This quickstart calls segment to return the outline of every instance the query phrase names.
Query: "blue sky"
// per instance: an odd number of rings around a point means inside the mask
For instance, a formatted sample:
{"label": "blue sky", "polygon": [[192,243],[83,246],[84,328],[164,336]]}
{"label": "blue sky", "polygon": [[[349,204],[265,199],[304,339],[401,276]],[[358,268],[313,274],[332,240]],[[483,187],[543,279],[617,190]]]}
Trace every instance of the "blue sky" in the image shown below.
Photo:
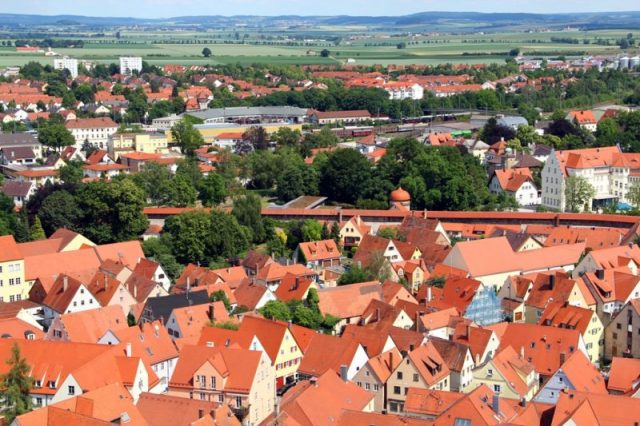
{"label": "blue sky", "polygon": [[165,17],[191,15],[238,15],[242,14],[265,15],[297,14],[302,15],[399,15],[425,11],[530,12],[542,13],[563,12],[620,11],[639,10],[640,6],[639,0],[617,0],[608,2],[600,0],[538,0],[534,1],[478,0],[282,0],[23,0],[12,2],[0,0],[4,4],[0,12],[54,15],[59,14],[70,14],[98,16]]}

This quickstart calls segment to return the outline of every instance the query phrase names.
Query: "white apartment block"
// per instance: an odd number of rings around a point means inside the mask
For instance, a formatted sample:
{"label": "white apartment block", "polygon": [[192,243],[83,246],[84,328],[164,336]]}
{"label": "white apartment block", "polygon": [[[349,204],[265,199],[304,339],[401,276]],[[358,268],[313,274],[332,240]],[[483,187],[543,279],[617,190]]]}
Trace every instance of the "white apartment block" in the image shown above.
{"label": "white apartment block", "polygon": [[130,75],[136,72],[142,72],[142,57],[120,57],[120,73],[124,75]]}
{"label": "white apartment block", "polygon": [[110,137],[116,133],[118,129],[118,125],[110,118],[97,118],[70,120],[65,123],[65,127],[71,132],[75,140],[75,147],[80,150],[86,141],[94,147],[98,149],[107,149]]}
{"label": "white apartment block", "polygon": [[570,176],[582,176],[594,187],[595,195],[588,203],[594,210],[604,205],[619,202],[632,204],[628,197],[629,188],[636,182],[640,181],[640,154],[622,153],[618,147],[604,147],[578,150],[562,151],[553,151],[546,162],[541,174],[542,184],[542,206],[557,209],[562,211],[566,210],[565,187],[565,179]]}
{"label": "white apartment block", "polygon": [[72,78],[75,79],[78,75],[78,60],[73,58],[65,57],[59,58],[54,59],[54,70],[68,70],[70,73]]}
{"label": "white apartment block", "polygon": [[391,82],[384,85],[384,89],[389,93],[389,99],[394,100],[402,100],[406,99],[419,100],[423,99],[424,95],[424,89],[421,85],[417,84],[413,84],[400,82]]}

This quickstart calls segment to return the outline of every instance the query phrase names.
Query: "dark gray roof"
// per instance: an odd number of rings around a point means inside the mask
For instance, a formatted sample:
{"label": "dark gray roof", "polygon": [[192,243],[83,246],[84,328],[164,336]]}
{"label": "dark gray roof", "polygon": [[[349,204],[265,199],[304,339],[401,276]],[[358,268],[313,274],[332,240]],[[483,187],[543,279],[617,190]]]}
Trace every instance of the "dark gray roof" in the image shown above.
{"label": "dark gray roof", "polygon": [[0,149],[2,151],[3,157],[9,161],[12,161],[20,159],[33,159],[37,157],[33,151],[32,147],[28,146],[17,146],[15,147],[4,147]]}
{"label": "dark gray roof", "polygon": [[550,155],[552,148],[548,146],[544,145],[536,145],[535,148],[533,155],[538,156],[543,156]]}
{"label": "dark gray roof", "polygon": [[506,116],[497,119],[497,124],[502,126],[513,127],[517,127],[523,125],[528,125],[528,121],[523,117],[519,116]]}
{"label": "dark gray roof", "polygon": [[144,320],[149,322],[161,319],[166,323],[174,309],[204,304],[209,303],[209,298],[206,290],[201,290],[180,294],[176,294],[163,297],[151,297],[147,299],[142,316]]}
{"label": "dark gray roof", "polygon": [[31,189],[32,183],[24,181],[9,180],[5,181],[1,188],[1,192],[10,197],[26,197]]}
{"label": "dark gray roof", "polygon": [[0,133],[0,148],[17,146],[34,145],[40,145],[37,139],[33,134],[27,133]]}

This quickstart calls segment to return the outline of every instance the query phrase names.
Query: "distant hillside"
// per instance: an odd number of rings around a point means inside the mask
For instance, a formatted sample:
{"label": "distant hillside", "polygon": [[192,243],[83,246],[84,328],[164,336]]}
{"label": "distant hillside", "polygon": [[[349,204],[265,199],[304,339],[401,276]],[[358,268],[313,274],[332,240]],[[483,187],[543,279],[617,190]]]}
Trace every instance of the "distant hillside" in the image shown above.
{"label": "distant hillside", "polygon": [[516,27],[525,27],[538,28],[542,27],[559,28],[569,26],[587,29],[608,28],[640,28],[640,12],[619,12],[551,14],[504,13],[452,12],[424,12],[399,17],[387,16],[374,17],[368,16],[302,16],[288,15],[269,17],[261,16],[185,16],[166,19],[150,19],[62,15],[54,16],[11,14],[0,13],[0,26],[14,27],[55,25],[110,26],[137,25],[185,25],[222,26],[245,25],[251,27],[263,27],[277,25],[359,25],[363,26],[401,29],[402,27],[433,26],[439,31],[456,31],[480,28],[494,29]]}

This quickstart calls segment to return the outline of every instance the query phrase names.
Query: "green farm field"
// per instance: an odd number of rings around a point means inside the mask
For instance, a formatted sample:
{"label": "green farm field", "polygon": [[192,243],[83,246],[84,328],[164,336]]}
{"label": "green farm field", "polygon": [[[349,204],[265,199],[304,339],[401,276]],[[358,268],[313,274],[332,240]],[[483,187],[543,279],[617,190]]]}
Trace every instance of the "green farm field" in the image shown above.
{"label": "green farm field", "polygon": [[[159,65],[174,63],[189,65],[237,63],[241,64],[264,63],[300,65],[345,63],[350,59],[361,65],[468,63],[487,63],[504,62],[510,50],[518,48],[523,54],[540,56],[612,55],[622,52],[611,42],[624,37],[633,30],[608,30],[604,31],[571,31],[536,33],[457,34],[402,37],[379,34],[340,39],[337,46],[327,42],[309,39],[292,47],[283,42],[258,40],[265,34],[252,32],[242,33],[244,43],[232,42],[228,37],[235,36],[230,32],[184,32],[168,31],[125,33],[118,39],[106,37],[100,38],[86,38],[84,48],[67,48],[53,49],[59,54],[102,63],[116,62],[120,56],[140,56],[149,63]],[[0,47],[0,66],[22,65],[30,61],[37,61],[44,64],[53,64],[53,59],[42,54],[18,53],[12,48]],[[204,47],[209,47],[213,53],[212,57],[204,58],[201,53]],[[319,52],[326,47],[330,52],[330,58],[319,57]],[[579,44],[561,42],[557,39],[577,39]],[[400,49],[396,46],[400,43],[406,43],[406,48]],[[595,44],[607,40],[611,45]]]}

